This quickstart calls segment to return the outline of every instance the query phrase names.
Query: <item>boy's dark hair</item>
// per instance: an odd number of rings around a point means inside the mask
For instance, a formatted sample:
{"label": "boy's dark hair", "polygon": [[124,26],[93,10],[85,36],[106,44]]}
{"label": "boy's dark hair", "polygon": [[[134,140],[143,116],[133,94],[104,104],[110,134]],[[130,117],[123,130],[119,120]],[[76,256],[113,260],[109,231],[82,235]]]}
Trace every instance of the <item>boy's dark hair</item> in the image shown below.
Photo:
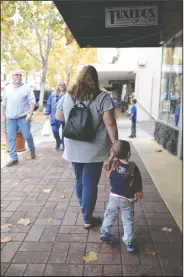
{"label": "boy's dark hair", "polygon": [[122,140],[116,140],[113,144],[113,145],[112,149],[115,157],[119,159],[126,159],[128,155],[128,154],[130,151],[130,145],[128,141]]}
{"label": "boy's dark hair", "polygon": [[138,102],[136,101],[138,100],[134,99],[131,101],[135,104]]}

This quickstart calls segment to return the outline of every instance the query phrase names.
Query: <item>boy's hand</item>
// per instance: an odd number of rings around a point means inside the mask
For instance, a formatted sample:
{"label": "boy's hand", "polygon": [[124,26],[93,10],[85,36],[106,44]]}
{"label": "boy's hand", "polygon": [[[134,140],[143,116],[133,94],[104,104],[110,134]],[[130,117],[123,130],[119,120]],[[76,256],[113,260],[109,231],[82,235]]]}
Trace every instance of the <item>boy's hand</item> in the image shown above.
{"label": "boy's hand", "polygon": [[136,200],[142,200],[142,192],[136,192]]}

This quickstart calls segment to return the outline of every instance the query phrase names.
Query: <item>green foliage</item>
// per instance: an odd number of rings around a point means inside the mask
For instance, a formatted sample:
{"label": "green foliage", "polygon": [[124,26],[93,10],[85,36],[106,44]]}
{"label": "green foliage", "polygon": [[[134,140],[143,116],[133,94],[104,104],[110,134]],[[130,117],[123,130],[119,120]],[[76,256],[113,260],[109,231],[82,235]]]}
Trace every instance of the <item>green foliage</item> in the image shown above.
{"label": "green foliage", "polygon": [[39,70],[38,61],[40,64],[40,69],[44,62],[46,63],[51,49],[55,40],[62,38],[62,31],[63,20],[58,11],[51,1],[2,1],[1,6],[2,14],[1,18],[2,36],[2,43],[1,60],[6,63],[7,67],[12,67],[12,62],[24,68],[28,71],[30,70],[30,66],[32,65],[32,69]]}
{"label": "green foliage", "polygon": [[70,45],[66,46],[65,44],[65,40],[62,39],[56,43],[52,49],[52,50],[49,57],[48,70],[48,81],[50,81],[53,87],[54,84],[56,87],[59,80],[60,79],[64,80],[67,84],[68,85],[72,85],[75,81],[77,73],[78,67],[85,64],[94,63],[97,61],[97,49],[95,48],[80,48],[76,42],[77,41],[73,41]]}
{"label": "green foliage", "polygon": [[67,82],[67,84],[71,84],[74,82],[77,72],[77,67],[81,64],[96,62],[97,50],[95,49],[80,49],[75,40],[74,40],[67,46],[66,39],[73,37],[69,30],[66,33],[66,26],[59,12],[52,1],[1,1],[1,9],[2,13],[1,18],[2,41],[1,54],[1,61],[6,65],[7,73],[18,67],[22,69],[25,73],[36,72],[41,72],[40,89],[41,87],[40,102],[41,107],[43,104],[44,88],[54,87],[57,86],[58,80],[61,78]]}

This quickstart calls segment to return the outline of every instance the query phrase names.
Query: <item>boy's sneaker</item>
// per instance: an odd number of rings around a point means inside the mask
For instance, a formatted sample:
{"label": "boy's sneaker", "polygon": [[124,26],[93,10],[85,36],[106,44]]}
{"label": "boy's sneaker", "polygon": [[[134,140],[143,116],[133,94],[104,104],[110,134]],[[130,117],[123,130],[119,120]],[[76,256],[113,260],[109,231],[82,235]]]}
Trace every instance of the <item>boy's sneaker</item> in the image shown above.
{"label": "boy's sneaker", "polygon": [[127,251],[130,252],[134,252],[135,250],[135,242],[133,241],[131,242],[125,243],[126,247],[127,247]]}
{"label": "boy's sneaker", "polygon": [[105,233],[101,235],[100,238],[102,241],[108,243],[106,244],[116,245],[118,241],[117,242],[117,238],[116,240],[113,235],[109,233]]}

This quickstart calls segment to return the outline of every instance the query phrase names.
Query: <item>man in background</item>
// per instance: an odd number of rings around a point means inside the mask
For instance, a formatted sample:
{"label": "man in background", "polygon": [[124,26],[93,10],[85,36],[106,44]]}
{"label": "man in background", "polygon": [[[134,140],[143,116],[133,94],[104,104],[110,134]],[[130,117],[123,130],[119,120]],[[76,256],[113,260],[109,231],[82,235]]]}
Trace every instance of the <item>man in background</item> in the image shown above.
{"label": "man in background", "polygon": [[2,124],[6,124],[7,128],[8,141],[10,152],[10,160],[6,166],[12,166],[18,163],[18,157],[16,149],[16,137],[18,129],[20,130],[24,138],[27,142],[30,152],[30,159],[35,159],[35,148],[33,138],[30,131],[30,123],[33,113],[36,102],[34,93],[32,89],[27,84],[22,82],[22,72],[19,70],[15,70],[12,74],[13,83],[6,86],[3,94],[2,107]]}

